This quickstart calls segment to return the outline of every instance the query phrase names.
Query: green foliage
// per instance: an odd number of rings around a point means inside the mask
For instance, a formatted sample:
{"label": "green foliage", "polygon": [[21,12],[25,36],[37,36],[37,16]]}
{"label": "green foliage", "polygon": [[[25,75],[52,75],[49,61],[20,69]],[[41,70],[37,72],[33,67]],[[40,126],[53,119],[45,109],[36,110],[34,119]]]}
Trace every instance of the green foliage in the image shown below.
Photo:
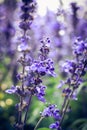
{"label": "green foliage", "polygon": [[81,118],[83,119],[79,119],[72,123],[71,128],[77,129],[78,127],[78,130],[87,130],[87,119]]}
{"label": "green foliage", "polygon": [[46,127],[37,129],[38,130],[51,130],[48,128],[44,128]]}

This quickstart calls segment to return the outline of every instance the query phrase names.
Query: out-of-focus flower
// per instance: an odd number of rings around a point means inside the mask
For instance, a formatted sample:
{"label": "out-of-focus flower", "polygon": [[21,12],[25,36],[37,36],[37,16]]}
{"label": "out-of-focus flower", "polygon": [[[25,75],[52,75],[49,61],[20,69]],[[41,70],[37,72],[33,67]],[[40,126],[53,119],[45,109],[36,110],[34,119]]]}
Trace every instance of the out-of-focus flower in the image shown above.
{"label": "out-of-focus flower", "polygon": [[5,92],[9,94],[15,94],[17,92],[17,88],[14,86],[10,87],[12,88],[6,90]]}

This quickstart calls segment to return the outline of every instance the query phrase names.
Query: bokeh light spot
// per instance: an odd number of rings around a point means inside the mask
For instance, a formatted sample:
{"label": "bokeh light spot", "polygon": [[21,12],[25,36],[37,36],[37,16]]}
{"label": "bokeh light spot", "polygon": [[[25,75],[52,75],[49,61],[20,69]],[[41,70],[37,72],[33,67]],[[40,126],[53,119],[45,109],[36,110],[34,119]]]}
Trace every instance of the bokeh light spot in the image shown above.
{"label": "bokeh light spot", "polygon": [[4,101],[0,101],[0,105],[1,107],[5,107],[6,105]]}
{"label": "bokeh light spot", "polygon": [[6,101],[6,105],[12,105],[13,104],[13,100],[11,99],[7,99]]}

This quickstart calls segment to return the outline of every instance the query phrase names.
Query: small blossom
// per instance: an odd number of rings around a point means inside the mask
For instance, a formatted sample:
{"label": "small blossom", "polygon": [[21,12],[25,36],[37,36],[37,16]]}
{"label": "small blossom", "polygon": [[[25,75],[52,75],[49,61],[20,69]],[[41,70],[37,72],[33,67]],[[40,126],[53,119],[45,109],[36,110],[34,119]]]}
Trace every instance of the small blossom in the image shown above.
{"label": "small blossom", "polygon": [[87,52],[87,42],[82,40],[83,39],[80,38],[76,39],[75,43],[73,44],[75,44],[74,53],[77,55],[82,55]]}
{"label": "small blossom", "polygon": [[50,129],[54,129],[59,130],[58,127],[59,129],[59,122],[57,120],[56,122],[51,124],[49,127]]}
{"label": "small blossom", "polygon": [[57,109],[56,108],[53,112],[53,115],[54,119],[59,120],[60,118],[59,110]]}
{"label": "small blossom", "polygon": [[76,65],[74,61],[66,61],[63,65],[63,70],[68,73],[68,72],[73,73],[74,73],[74,72]]}
{"label": "small blossom", "polygon": [[[41,75],[42,76],[46,75],[44,74],[50,75],[55,77],[56,75],[55,71],[54,73],[54,68],[53,63],[51,59],[46,59],[48,60],[40,61],[36,61],[31,65],[29,69],[32,71],[37,73]],[[27,69],[28,71],[28,66]]]}
{"label": "small blossom", "polygon": [[11,87],[11,88],[5,91],[5,92],[9,94],[13,94],[17,92],[17,88],[14,86]]}
{"label": "small blossom", "polygon": [[71,93],[71,89],[69,88],[64,88],[62,92],[63,94],[63,96],[67,96]]}
{"label": "small blossom", "polygon": [[30,21],[25,23],[26,22],[21,21],[23,22],[20,22],[19,27],[24,30],[30,29],[30,25],[33,23],[31,22]]}
{"label": "small blossom", "polygon": [[58,84],[57,88],[60,88],[64,86],[65,82],[61,80],[59,86]]}
{"label": "small blossom", "polygon": [[18,46],[18,51],[21,52],[30,50],[29,46],[27,44],[23,44],[23,43]]}
{"label": "small blossom", "polygon": [[54,71],[54,67],[52,59],[47,59],[46,62],[47,63],[46,70],[47,74],[52,75],[50,76],[56,77],[56,73]]}
{"label": "small blossom", "polygon": [[45,96],[45,92],[46,86],[42,86],[44,85],[40,86],[39,86],[35,88],[35,94],[40,101],[45,102],[46,102],[46,100],[44,96]]}
{"label": "small blossom", "polygon": [[27,12],[29,11],[29,7],[24,5],[22,7],[21,5],[21,10],[26,13]]}
{"label": "small blossom", "polygon": [[43,112],[41,112],[41,116],[46,117],[52,117],[56,120],[59,120],[60,118],[60,113],[59,109],[56,108],[57,106],[53,104],[50,104],[49,106],[45,108]]}
{"label": "small blossom", "polygon": [[41,111],[41,116],[46,117],[51,117],[52,115],[53,114],[49,111],[49,107],[47,107],[47,109],[46,107],[42,113]]}

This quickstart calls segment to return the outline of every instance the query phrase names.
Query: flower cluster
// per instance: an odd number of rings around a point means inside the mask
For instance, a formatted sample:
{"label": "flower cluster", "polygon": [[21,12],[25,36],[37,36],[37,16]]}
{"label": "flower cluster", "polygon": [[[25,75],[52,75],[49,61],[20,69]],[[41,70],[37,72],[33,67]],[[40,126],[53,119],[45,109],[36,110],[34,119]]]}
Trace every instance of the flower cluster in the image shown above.
{"label": "flower cluster", "polygon": [[[57,76],[56,75],[54,72],[54,68],[52,59],[48,59],[50,58],[47,59],[43,61],[36,61],[30,66],[30,70],[36,73],[42,75],[40,76],[44,76],[46,74],[53,76]],[[28,69],[27,67],[26,69]]]}
{"label": "flower cluster", "polygon": [[42,111],[44,112],[41,112],[41,116],[44,117],[53,117],[55,121],[54,123],[50,124],[49,128],[52,129],[61,130],[60,126],[59,121],[61,118],[60,114],[60,110],[56,108],[58,107],[57,106],[53,104],[51,104]]}
{"label": "flower cluster", "polygon": [[[23,0],[23,4],[21,7],[22,12],[23,12],[20,18],[21,18],[22,21],[19,26],[22,30],[23,31],[23,35],[20,39],[20,45],[18,45],[18,51],[22,54],[18,60],[18,62],[21,66],[23,71],[17,74],[17,78],[21,83],[22,84],[18,86],[14,86],[14,85],[9,89],[5,91],[10,94],[14,94],[18,95],[19,98],[20,96],[20,101],[16,106],[16,107],[18,111],[18,120],[15,126],[18,129],[23,129],[24,126],[26,122],[27,118],[28,110],[30,106],[31,100],[33,96],[36,96],[38,99],[39,100],[43,102],[46,102],[45,95],[46,86],[42,84],[42,77],[46,75],[54,76],[56,75],[54,71],[54,67],[52,59],[48,58],[49,51],[49,47],[50,41],[48,37],[46,40],[42,40],[41,43],[42,45],[40,49],[39,58],[37,59],[32,58],[31,53],[31,48],[28,43],[29,43],[29,38],[26,34],[31,28],[31,26],[30,26],[33,20],[33,14],[35,10],[35,5],[33,0]],[[24,120],[22,120],[22,115],[25,111]],[[56,116],[56,114],[54,115]],[[56,118],[58,117],[54,117]]]}
{"label": "flower cluster", "polygon": [[[18,80],[22,83],[21,84],[20,86],[12,86],[10,89],[6,90],[7,93],[12,94],[17,94],[20,99],[20,101],[16,106],[18,107],[16,107],[18,111],[18,120],[15,122],[17,122],[15,126],[16,128],[20,130],[21,128],[22,130],[25,124],[27,119],[27,115],[31,100],[32,96],[34,92],[34,90],[30,87],[32,86],[28,87],[26,86],[26,82],[29,76],[28,77],[29,73],[27,71],[26,73],[25,67],[31,64],[32,60],[32,58],[30,56],[30,51],[31,49],[28,44],[29,42],[29,38],[26,34],[28,30],[29,31],[31,27],[30,27],[33,20],[33,14],[35,10],[35,5],[36,5],[33,0],[22,0],[23,4],[22,3],[21,9],[22,13],[20,17],[21,21],[19,27],[21,28],[23,33],[21,37],[20,38],[20,45],[18,47],[18,51],[22,54],[18,60],[18,62],[21,66],[22,68],[22,72],[18,73],[17,76]],[[24,119],[25,120],[22,120],[22,116],[23,112],[25,112]],[[31,76],[32,78],[32,75]]]}
{"label": "flower cluster", "polygon": [[[76,39],[76,40],[74,44],[74,50],[73,52],[75,57],[74,60],[69,60],[71,61],[67,60],[63,65],[63,69],[65,73],[66,72],[68,74],[69,78],[66,78],[68,79],[64,82],[65,81],[61,81],[60,85],[57,87],[61,87],[65,84],[68,84],[68,86],[72,86],[72,89],[77,89],[82,82],[84,81],[82,77],[86,74],[87,66],[87,41],[84,41],[80,38]],[[71,88],[67,89],[70,91],[69,89]],[[64,89],[63,93],[65,91]]]}
{"label": "flower cluster", "polygon": [[[48,51],[49,53],[49,49],[46,44],[47,44],[47,41],[45,44],[45,40],[44,43],[44,47],[42,44],[42,47],[40,49],[40,55],[38,60],[33,60],[31,64],[30,65],[25,67],[25,69],[28,75],[27,76],[27,81],[26,85],[27,84],[26,86],[29,86],[28,89],[29,90],[31,91],[31,87],[32,89],[33,94],[37,96],[37,97],[40,101],[44,102],[46,101],[44,97],[45,96],[45,92],[46,86],[45,87],[42,83],[42,77],[46,75],[54,76],[56,75],[54,71],[54,67],[52,59],[49,59],[47,54],[49,54]],[[46,50],[47,48],[48,52]],[[43,48],[43,52],[42,50]],[[44,52],[45,50],[45,54]]]}
{"label": "flower cluster", "polygon": [[86,73],[87,69],[87,41],[83,41],[81,38],[77,38],[74,44],[74,52],[73,50],[74,56],[74,60],[71,61],[67,60],[63,65],[63,70],[67,73],[68,77],[66,80],[67,81],[61,81],[58,87],[59,88],[60,88],[65,85],[67,85],[67,87],[62,90],[62,95],[65,97],[64,100],[61,110],[60,114],[61,116],[60,124],[62,123],[67,110],[69,105],[69,103],[71,99],[76,100],[77,100],[77,93],[78,95],[77,91],[80,85],[85,81],[84,77]]}
{"label": "flower cluster", "polygon": [[[28,64],[25,66],[25,70],[27,74],[28,75],[24,77],[28,77],[24,79],[26,79],[26,81],[25,85],[29,87],[26,87],[26,89],[30,92],[28,93],[32,92],[32,94],[37,96],[37,97],[40,101],[44,102],[46,101],[44,97],[45,95],[45,91],[46,87],[42,84],[42,77],[46,75],[54,76],[56,75],[54,71],[54,67],[52,59],[49,59],[47,54],[49,54],[48,52],[49,52],[49,47],[47,47],[47,39],[45,44],[45,40],[44,42],[44,46],[42,45],[41,49],[40,47],[40,52],[39,56],[40,55],[38,60],[35,60],[31,58],[30,60],[30,64]],[[42,50],[43,48],[43,52]],[[48,51],[47,53],[47,49]]]}
{"label": "flower cluster", "polygon": [[67,79],[66,84],[68,84],[68,85],[73,87],[73,89],[77,89],[82,82],[83,82],[83,78],[82,77],[86,74],[87,66],[87,41],[84,41],[80,38],[79,38],[75,41],[74,52],[75,59],[72,61],[66,61],[66,62],[63,66],[64,71],[68,73],[69,74],[69,78]]}
{"label": "flower cluster", "polygon": [[[17,75],[18,80],[20,80],[23,84],[25,86],[20,87],[22,86],[12,86],[10,89],[6,90],[7,93],[12,94],[16,94],[21,97],[22,97],[23,102],[21,107],[19,102],[18,108],[20,111],[20,109],[23,110],[28,107],[28,102],[27,97],[28,99],[29,95],[33,95],[37,97],[39,101],[46,102],[45,95],[45,90],[47,87],[42,84],[42,78],[40,78],[46,75],[55,76],[56,76],[55,72],[54,71],[54,67],[52,59],[47,58],[47,54],[45,53],[44,52],[45,48],[49,50],[45,44],[44,42],[44,48],[42,44],[42,47],[40,49],[40,56],[38,60],[32,60],[32,58],[28,58],[30,59],[26,60],[26,55],[25,58],[21,57],[22,58],[18,61],[25,67],[25,71],[23,74],[23,72]],[[59,113],[58,115],[59,111],[54,107],[56,106],[50,106],[49,109],[51,110],[51,114],[53,111],[53,115],[55,119],[59,118]],[[42,59],[41,61],[41,57],[43,57]],[[23,49],[22,51],[24,52]],[[43,48],[43,52],[42,50]],[[27,62],[28,60],[28,64]],[[55,112],[54,110],[55,108]],[[52,128],[52,125],[51,126]]]}
{"label": "flower cluster", "polygon": [[[21,16],[20,17],[21,21],[19,25],[20,29],[21,29],[22,35],[19,39],[20,41],[18,47],[18,52],[22,54],[21,55],[18,60],[21,72],[20,72],[16,75],[17,79],[20,83],[20,86],[16,85],[16,83],[12,85],[10,89],[6,90],[7,93],[12,94],[16,94],[20,99],[19,98],[20,101],[16,106],[18,113],[18,119],[17,119],[15,127],[19,130],[23,130],[26,123],[28,111],[31,103],[32,97],[35,97],[34,96],[40,101],[44,103],[46,103],[45,95],[47,86],[44,85],[42,80],[43,76],[51,76],[55,77],[56,75],[54,71],[54,63],[52,59],[48,56],[50,51],[49,48],[50,44],[50,40],[48,37],[46,40],[42,40],[38,58],[37,59],[32,56],[32,47],[29,45],[30,41],[29,32],[27,31],[31,31],[31,25],[33,21],[36,7],[36,4],[34,0],[22,0],[21,12]],[[74,52],[73,50],[74,55],[74,59],[72,60],[67,60],[63,65],[63,69],[65,73],[67,73],[68,77],[65,81],[61,81],[61,82],[57,88],[61,88],[61,86],[67,85],[62,91],[62,96],[64,96],[64,101],[62,105],[62,108],[59,110],[56,105],[52,104],[49,104],[41,113],[41,117],[43,118],[47,117],[51,117],[54,119],[54,123],[50,124],[49,128],[52,129],[61,130],[61,126],[69,105],[69,101],[72,99],[77,100],[77,92],[78,88],[84,81],[84,77],[86,73],[87,69],[87,41],[83,41],[81,38],[77,38],[74,44]],[[56,46],[57,47],[62,49],[62,44],[64,40],[68,38],[64,35],[66,30],[68,31],[64,25],[57,21],[53,26],[53,27],[55,31],[53,31],[55,36]],[[78,23],[77,12],[79,8],[76,4],[77,3],[72,3],[71,5],[73,13],[73,19],[72,23],[74,28],[74,32],[77,25]],[[6,30],[6,36],[9,41],[11,40],[13,27],[11,23],[8,20],[8,24]],[[62,8],[62,1],[60,1],[61,6]],[[60,56],[57,58],[61,60]],[[64,16],[64,12],[62,12],[63,14]],[[41,36],[45,33],[41,34]],[[47,18],[50,19],[50,18],[51,17]],[[59,10],[62,11],[64,10]]]}
{"label": "flower cluster", "polygon": [[26,31],[27,30],[31,28],[30,25],[32,24],[33,18],[33,14],[35,10],[35,3],[32,3],[35,1],[31,0],[22,0],[24,4],[23,5],[21,8],[21,9],[23,12],[23,14],[19,17],[23,20],[22,21],[19,26],[20,28]]}

